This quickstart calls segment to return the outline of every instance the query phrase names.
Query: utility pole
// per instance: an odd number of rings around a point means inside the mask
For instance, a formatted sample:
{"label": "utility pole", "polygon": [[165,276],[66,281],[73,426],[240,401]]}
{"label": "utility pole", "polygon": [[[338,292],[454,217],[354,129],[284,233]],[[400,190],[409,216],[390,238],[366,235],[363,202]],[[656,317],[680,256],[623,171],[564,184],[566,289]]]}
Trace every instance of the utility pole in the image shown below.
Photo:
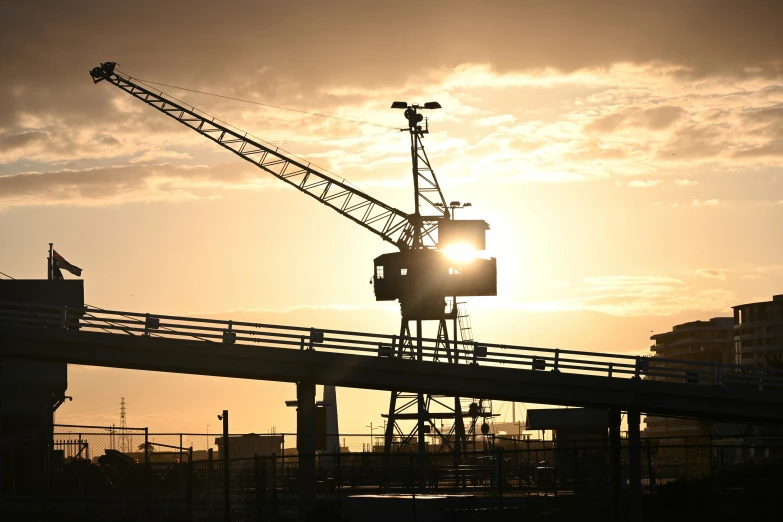
{"label": "utility pole", "polygon": [[48,273],[47,278],[48,280],[52,280],[54,279],[53,274],[53,243],[49,243],[48,269]]}
{"label": "utility pole", "polygon": [[370,424],[365,426],[370,428],[370,443],[369,452],[373,452],[373,439],[374,429],[378,428],[379,427],[374,427],[372,422],[370,422]]}
{"label": "utility pole", "polygon": [[121,450],[123,453],[133,450],[128,443],[127,433],[126,414],[126,405],[124,397],[121,397],[120,410],[120,420],[121,442]]}

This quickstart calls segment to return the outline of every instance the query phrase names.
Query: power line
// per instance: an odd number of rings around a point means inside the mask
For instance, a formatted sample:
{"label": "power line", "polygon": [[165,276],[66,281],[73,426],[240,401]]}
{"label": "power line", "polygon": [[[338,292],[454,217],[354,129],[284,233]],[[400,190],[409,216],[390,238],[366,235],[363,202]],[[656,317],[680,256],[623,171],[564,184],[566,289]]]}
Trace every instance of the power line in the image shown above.
{"label": "power line", "polygon": [[272,108],[314,116],[350,122],[365,125],[369,125],[391,130],[399,130],[399,129],[381,124],[354,119],[319,113],[296,109],[255,101],[207,92],[145,79],[136,78],[128,75],[132,79],[154,85],[159,85],[186,91],[225,99]]}
{"label": "power line", "polygon": [[11,276],[2,272],[0,272],[3,276],[7,277],[12,280],[14,280],[16,279]]}

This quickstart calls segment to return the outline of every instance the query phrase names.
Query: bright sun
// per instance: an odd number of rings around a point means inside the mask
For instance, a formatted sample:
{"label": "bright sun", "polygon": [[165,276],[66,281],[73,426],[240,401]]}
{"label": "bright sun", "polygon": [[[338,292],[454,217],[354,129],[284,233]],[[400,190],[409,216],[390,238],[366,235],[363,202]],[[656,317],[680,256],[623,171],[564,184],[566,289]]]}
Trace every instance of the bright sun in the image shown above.
{"label": "bright sun", "polygon": [[443,250],[446,256],[455,261],[463,263],[469,262],[476,258],[476,252],[475,248],[467,244],[455,244],[447,247]]}

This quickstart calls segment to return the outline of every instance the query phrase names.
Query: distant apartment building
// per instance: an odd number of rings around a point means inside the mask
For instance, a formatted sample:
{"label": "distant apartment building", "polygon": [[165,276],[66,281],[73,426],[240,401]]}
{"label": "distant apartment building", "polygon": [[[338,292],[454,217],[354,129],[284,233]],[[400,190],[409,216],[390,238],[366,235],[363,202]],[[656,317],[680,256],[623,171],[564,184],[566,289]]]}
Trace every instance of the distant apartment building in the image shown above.
{"label": "distant apartment building", "polygon": [[[656,342],[651,348],[655,358],[671,360],[661,365],[667,369],[690,371],[703,370],[703,366],[694,365],[692,362],[730,364],[734,364],[734,340],[735,330],[733,317],[718,317],[705,321],[694,321],[674,326],[672,331],[653,335],[650,339]],[[704,435],[710,427],[696,420],[647,416],[645,434],[652,437]],[[655,377],[660,380],[671,380],[667,377]]]}
{"label": "distant apartment building", "polygon": [[774,296],[771,301],[752,303],[734,306],[734,360],[736,364],[767,366],[772,361],[778,360],[783,354],[783,294]]}

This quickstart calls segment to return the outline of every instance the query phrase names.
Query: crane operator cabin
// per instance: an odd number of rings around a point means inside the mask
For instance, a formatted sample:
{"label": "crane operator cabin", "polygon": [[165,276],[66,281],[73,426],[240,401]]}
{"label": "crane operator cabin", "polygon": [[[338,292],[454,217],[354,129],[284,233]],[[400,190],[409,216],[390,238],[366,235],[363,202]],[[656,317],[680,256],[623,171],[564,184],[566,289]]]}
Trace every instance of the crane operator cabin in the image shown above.
{"label": "crane operator cabin", "polygon": [[402,317],[412,320],[437,320],[445,317],[446,297],[455,296],[497,296],[497,267],[495,258],[484,259],[477,256],[477,252],[485,250],[485,235],[490,226],[484,220],[442,220],[438,228],[439,239],[436,249],[414,249],[381,255],[374,260],[374,288],[377,301],[400,300]]}

